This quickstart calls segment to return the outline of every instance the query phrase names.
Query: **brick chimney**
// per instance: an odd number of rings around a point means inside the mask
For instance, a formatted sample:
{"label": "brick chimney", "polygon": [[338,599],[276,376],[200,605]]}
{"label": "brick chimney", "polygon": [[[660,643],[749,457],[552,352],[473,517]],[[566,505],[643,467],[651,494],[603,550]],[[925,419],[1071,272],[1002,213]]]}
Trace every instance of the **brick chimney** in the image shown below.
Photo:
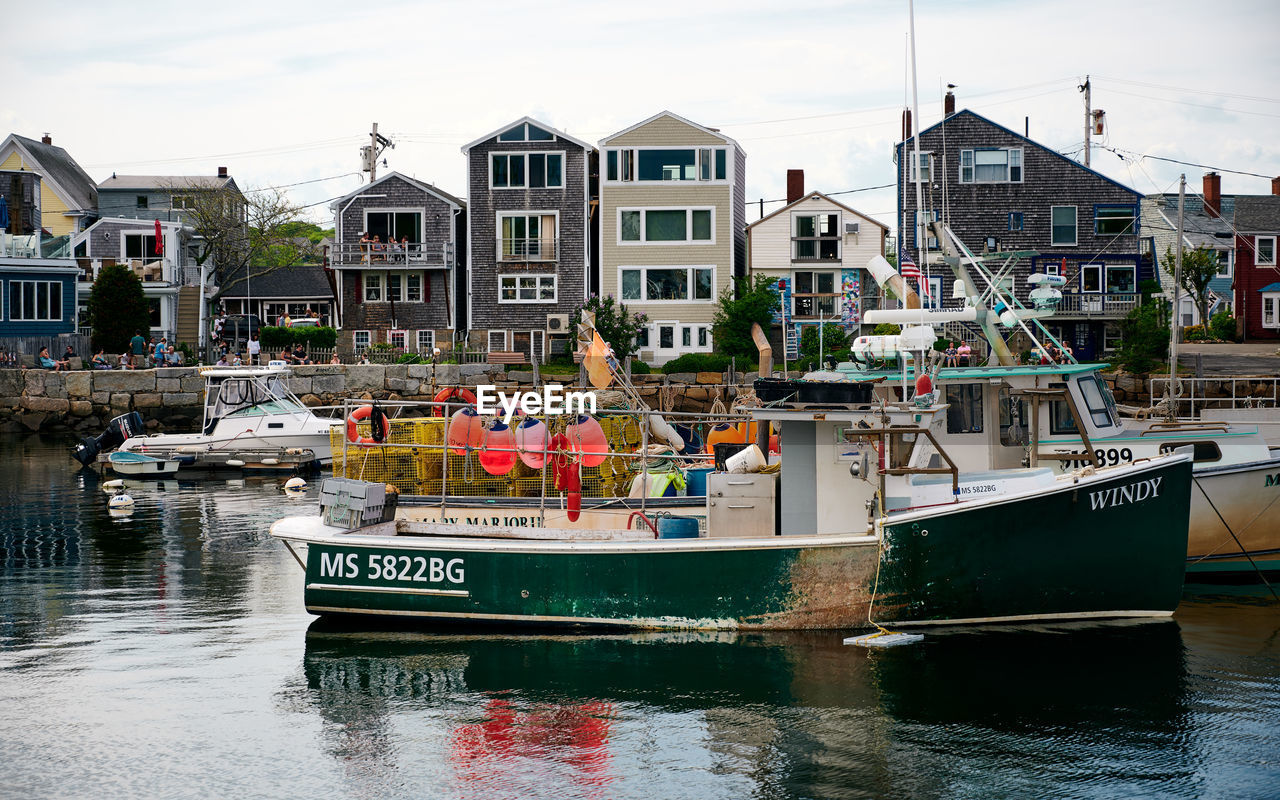
{"label": "brick chimney", "polygon": [[912,134],[912,117],[910,109],[904,109],[902,121],[902,140],[904,142],[910,138]]}
{"label": "brick chimney", "polygon": [[949,88],[944,97],[944,118],[951,116],[955,113],[955,95]]}
{"label": "brick chimney", "polygon": [[219,166],[217,169],[217,176],[220,178],[224,178],[228,177],[228,168],[224,166]]}
{"label": "brick chimney", "polygon": [[42,137],[41,142],[46,145],[52,145],[52,139],[49,133],[45,132]]}
{"label": "brick chimney", "polygon": [[1208,172],[1203,175],[1203,204],[1206,212],[1209,216],[1217,218],[1221,216],[1221,179],[1219,174],[1215,172]]}
{"label": "brick chimney", "polygon": [[1280,196],[1280,177],[1272,178],[1272,194]]}
{"label": "brick chimney", "polygon": [[790,204],[803,197],[805,193],[804,186],[804,171],[801,169],[787,169],[787,203]]}

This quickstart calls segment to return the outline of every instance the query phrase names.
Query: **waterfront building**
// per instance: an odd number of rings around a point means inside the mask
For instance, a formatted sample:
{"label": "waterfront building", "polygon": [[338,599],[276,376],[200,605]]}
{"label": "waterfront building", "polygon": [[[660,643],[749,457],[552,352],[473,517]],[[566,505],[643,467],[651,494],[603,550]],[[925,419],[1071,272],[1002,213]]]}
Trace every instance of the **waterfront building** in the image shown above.
{"label": "waterfront building", "polygon": [[62,353],[55,337],[76,332],[76,278],[79,272],[75,261],[68,258],[67,237],[47,237],[43,235],[43,209],[40,201],[42,177],[39,173],[23,170],[0,170],[0,335],[0,347],[6,356],[14,353],[31,356],[42,346],[49,346],[52,352]]}
{"label": "waterfront building", "polygon": [[594,214],[598,191],[598,163],[596,147],[530,117],[523,117],[465,145],[461,150],[468,160],[468,239],[466,271],[466,317],[471,346],[496,351],[513,351],[545,362],[547,353],[567,353],[570,347],[569,319],[590,294],[598,250]]}
{"label": "waterfront building", "polygon": [[[949,91],[944,102],[944,119],[919,133],[920,172],[924,201],[923,211],[916,207],[916,169],[909,169],[914,142],[908,114],[903,139],[896,147],[900,245],[918,258],[916,222],[943,219],[975,254],[1035,250],[1039,255],[1019,260],[1003,287],[1027,304],[1031,288],[1026,279],[1035,272],[1066,277],[1062,300],[1047,328],[1082,360],[1099,358],[1119,342],[1119,322],[1140,301],[1139,283],[1155,278],[1153,259],[1142,260],[1139,251],[1139,193],[1032,139],[968,110],[954,111],[954,97]],[[952,298],[951,270],[938,260],[937,242],[928,242],[934,261],[924,266],[930,285],[930,306],[958,307],[965,301]]]}
{"label": "waterfront building", "polygon": [[335,298],[330,278],[324,266],[317,264],[296,264],[276,267],[254,266],[247,274],[244,268],[235,270],[224,277],[220,286],[220,301],[229,315],[250,314],[257,316],[262,325],[277,325],[286,313],[294,320],[302,319],[312,310],[318,315],[320,326],[333,326]]}
{"label": "waterfront building", "polygon": [[787,172],[787,205],[746,226],[748,271],[751,276],[761,275],[777,280],[782,302],[776,313],[772,335],[776,347],[784,345],[789,358],[796,358],[799,339],[805,327],[830,322],[855,335],[861,321],[865,291],[870,289],[870,298],[878,297],[874,281],[867,276],[864,268],[873,256],[884,256],[888,230],[887,226],[818,191],[804,192],[804,170],[792,169]]}
{"label": "waterfront building", "polygon": [[374,343],[386,343],[405,352],[430,353],[437,344],[450,348],[457,331],[465,331],[465,295],[465,275],[459,274],[459,265],[466,265],[466,202],[431,185],[392,171],[331,203],[335,219],[335,241],[329,259],[335,275],[340,351],[357,354]]}
{"label": "waterfront building", "polygon": [[1245,340],[1274,340],[1280,338],[1280,258],[1277,254],[1277,245],[1280,240],[1280,177],[1272,180],[1272,195],[1238,196],[1235,203],[1234,216],[1236,262],[1236,309]]}
{"label": "waterfront building", "polygon": [[[10,133],[0,145],[0,170],[16,172],[34,172],[42,179],[32,187],[39,193],[31,199],[40,210],[41,226],[53,237],[66,236],[83,231],[98,215],[97,185],[64,148],[53,145],[51,136],[47,133],[38,141]],[[0,193],[7,191],[7,187],[0,187]],[[14,206],[11,198],[8,205]]]}
{"label": "waterfront building", "polygon": [[646,314],[648,322],[638,338],[640,358],[658,365],[688,352],[712,352],[711,326],[720,293],[731,288],[733,279],[746,274],[745,204],[745,154],[734,139],[665,110],[599,141],[603,176],[600,193],[601,264],[600,293],[615,296],[634,313]]}

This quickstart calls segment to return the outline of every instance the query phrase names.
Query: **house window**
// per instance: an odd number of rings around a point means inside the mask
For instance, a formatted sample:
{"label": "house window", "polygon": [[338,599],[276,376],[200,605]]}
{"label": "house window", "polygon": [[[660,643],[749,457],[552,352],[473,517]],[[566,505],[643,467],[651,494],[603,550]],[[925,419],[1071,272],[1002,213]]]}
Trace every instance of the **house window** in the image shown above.
{"label": "house window", "polygon": [[417,352],[421,354],[431,354],[435,346],[435,331],[428,329],[417,330]]}
{"label": "house window", "polygon": [[[942,277],[937,276],[924,278],[928,281],[929,291],[929,296],[921,298],[922,306],[926,308],[939,309],[942,307]],[[1009,295],[1013,294],[1010,290]]]}
{"label": "house window", "polygon": [[[909,170],[908,182],[915,183],[917,179],[917,172],[919,172],[919,182],[928,184],[931,180],[932,172],[931,165],[932,153],[923,151],[918,154],[919,160],[918,162],[919,170],[913,168]],[[910,151],[908,155],[908,163],[911,164],[914,156],[916,155],[914,151]]]}
{"label": "house window", "polygon": [[14,321],[61,321],[63,317],[62,306],[62,282],[11,280],[9,284],[9,320]]}
{"label": "house window", "polygon": [[419,273],[405,273],[405,300],[408,302],[422,302],[422,275]]}
{"label": "house window", "polygon": [[156,254],[156,237],[152,234],[131,234],[127,233],[123,235],[124,257],[128,259],[149,260],[157,260],[164,257]]}
{"label": "house window", "polygon": [[674,349],[674,326],[670,325],[658,325],[659,338],[659,349]]}
{"label": "house window", "polygon": [[1051,246],[1075,246],[1077,242],[1077,211],[1075,206],[1052,206],[1051,211]]}
{"label": "house window", "polygon": [[977,148],[970,150],[960,150],[960,183],[1021,183],[1023,178],[1022,163],[1023,152],[1021,148]]}
{"label": "house window", "polygon": [[619,269],[622,300],[655,301],[709,301],[713,299],[714,267],[623,267]]}
{"label": "house window", "polygon": [[358,354],[369,347],[372,341],[372,333],[368,330],[358,330],[353,332],[353,346],[356,353]]}
{"label": "house window", "polygon": [[635,340],[635,345],[637,349],[649,347],[649,326],[640,327],[637,332]]}
{"label": "house window", "polygon": [[523,123],[500,133],[497,137],[497,141],[502,142],[537,141],[550,141],[554,139],[554,134],[531,123]]}
{"label": "house window", "polygon": [[398,273],[390,273],[386,275],[386,292],[388,301],[393,302],[403,302],[402,285],[402,275]]}
{"label": "house window", "polygon": [[557,224],[557,216],[553,214],[520,214],[518,215],[500,215],[499,220],[500,239],[499,248],[502,260],[556,260]]}
{"label": "house window", "polygon": [[488,333],[488,349],[490,352],[503,351],[506,349],[506,331],[500,330],[490,330]]}
{"label": "house window", "polygon": [[379,273],[363,273],[363,297],[366,302],[380,302],[384,300],[383,291],[383,275]]}
{"label": "house window", "polygon": [[1008,231],[1013,232],[1018,232],[1023,230],[1023,212],[1010,212],[1008,216]]}
{"label": "house window", "polygon": [[1134,206],[1124,205],[1122,206],[1096,206],[1095,211],[1095,233],[1099,235],[1132,235],[1135,230],[1135,211]]}
{"label": "house window", "polygon": [[1217,250],[1218,264],[1218,270],[1215,277],[1220,278],[1231,278],[1233,271],[1233,251],[1228,249]]}
{"label": "house window", "polygon": [[192,209],[196,208],[194,196],[174,195],[171,199],[171,208],[175,210],[188,209]]}
{"label": "house window", "polygon": [[726,180],[727,171],[727,154],[725,148],[649,148],[645,149],[623,149],[606,151],[606,179],[610,181],[631,181],[654,182]]}
{"label": "house window", "polygon": [[709,350],[709,325],[680,325],[680,349],[686,351]]}
{"label": "house window", "polygon": [[1080,277],[1081,292],[1098,293],[1102,291],[1102,277],[1104,268],[1102,264],[1086,264],[1081,266]]}
{"label": "house window", "polygon": [[1266,328],[1280,328],[1280,292],[1269,292],[1262,294],[1262,325]]}
{"label": "house window", "polygon": [[927,249],[934,249],[938,248],[938,241],[936,237],[931,234],[931,229],[928,228],[929,223],[934,222],[938,220],[938,213],[936,210],[927,212],[915,212],[916,227],[912,230],[912,249],[918,248],[917,239],[918,231],[923,227],[926,233]]}
{"label": "house window", "polygon": [[370,240],[376,235],[383,246],[381,254],[384,258],[388,255],[395,256],[396,250],[387,248],[387,243],[405,240],[411,244],[420,244],[423,240],[422,212],[403,210],[367,210],[365,214],[365,227]]}
{"label": "house window", "polygon": [[837,291],[836,273],[832,271],[797,271],[793,273],[792,312],[794,317],[829,318],[836,316],[840,309],[840,297]]}
{"label": "house window", "polygon": [[1107,265],[1106,270],[1106,293],[1132,293],[1136,291],[1136,267],[1131,265]]}
{"label": "house window", "polygon": [[1105,323],[1103,330],[1103,348],[1104,352],[1114,352],[1120,348],[1122,341],[1122,333],[1118,324],[1114,323]]}
{"label": "house window", "polygon": [[664,243],[669,244],[714,243],[714,208],[677,208],[625,209],[619,209],[619,244],[636,243]]}
{"label": "house window", "polygon": [[793,214],[793,260],[839,260],[840,254],[839,213],[826,213],[822,214]]}
{"label": "house window", "polygon": [[149,203],[148,196],[144,195],[136,195],[136,208],[141,209],[147,209]]}
{"label": "house window", "polygon": [[403,351],[407,349],[406,345],[407,339],[407,331],[403,330],[389,330],[387,333],[387,341],[392,347]]}
{"label": "house window", "polygon": [[564,153],[496,153],[491,155],[491,188],[563,188]]}
{"label": "house window", "polygon": [[1277,264],[1276,257],[1276,236],[1259,236],[1255,238],[1255,266],[1274,266]]}
{"label": "house window", "polygon": [[556,276],[552,274],[533,275],[528,273],[520,275],[503,275],[499,277],[499,301],[505,303],[556,302]]}

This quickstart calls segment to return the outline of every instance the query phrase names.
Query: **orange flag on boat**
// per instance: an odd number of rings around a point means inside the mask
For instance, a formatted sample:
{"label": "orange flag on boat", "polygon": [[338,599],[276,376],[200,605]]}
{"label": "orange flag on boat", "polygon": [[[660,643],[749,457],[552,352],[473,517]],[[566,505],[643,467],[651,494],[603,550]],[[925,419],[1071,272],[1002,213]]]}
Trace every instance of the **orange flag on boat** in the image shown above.
{"label": "orange flag on boat", "polygon": [[595,388],[603,390],[611,384],[613,377],[609,364],[611,353],[609,346],[600,336],[598,332],[592,330],[592,340],[583,359],[583,363],[586,368],[589,380]]}

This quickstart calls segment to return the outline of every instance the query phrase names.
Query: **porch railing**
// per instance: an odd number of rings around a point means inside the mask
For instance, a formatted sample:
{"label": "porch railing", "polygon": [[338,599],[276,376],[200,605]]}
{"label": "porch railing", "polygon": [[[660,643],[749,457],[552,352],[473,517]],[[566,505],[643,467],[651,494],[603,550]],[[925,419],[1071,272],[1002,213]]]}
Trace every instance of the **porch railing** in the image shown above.
{"label": "porch railing", "polygon": [[332,257],[335,265],[375,265],[430,268],[447,268],[454,263],[454,246],[447,242],[395,243],[377,242],[343,242],[334,246]]}
{"label": "porch railing", "polygon": [[1057,315],[1076,314],[1110,318],[1122,318],[1140,303],[1141,295],[1137,293],[1084,293],[1073,292],[1064,294],[1057,310]]}
{"label": "porch railing", "polygon": [[496,240],[496,251],[499,261],[555,261],[558,257],[559,238],[539,238],[533,237],[525,238],[503,237]]}

